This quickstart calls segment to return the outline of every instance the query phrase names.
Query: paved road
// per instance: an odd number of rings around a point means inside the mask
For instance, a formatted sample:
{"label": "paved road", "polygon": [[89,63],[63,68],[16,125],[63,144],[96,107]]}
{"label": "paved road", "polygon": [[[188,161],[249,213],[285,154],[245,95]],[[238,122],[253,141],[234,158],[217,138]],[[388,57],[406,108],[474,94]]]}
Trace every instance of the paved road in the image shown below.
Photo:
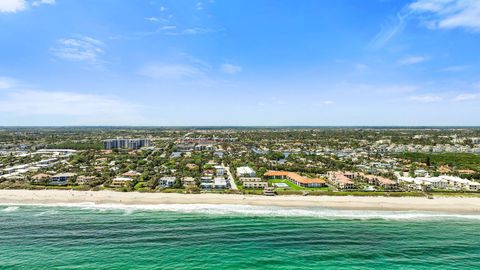
{"label": "paved road", "polygon": [[234,180],[234,178],[230,171],[230,167],[225,167],[225,166],[222,162],[222,165],[225,169],[227,173],[229,180],[230,178],[231,189],[234,190],[238,190],[238,188]]}

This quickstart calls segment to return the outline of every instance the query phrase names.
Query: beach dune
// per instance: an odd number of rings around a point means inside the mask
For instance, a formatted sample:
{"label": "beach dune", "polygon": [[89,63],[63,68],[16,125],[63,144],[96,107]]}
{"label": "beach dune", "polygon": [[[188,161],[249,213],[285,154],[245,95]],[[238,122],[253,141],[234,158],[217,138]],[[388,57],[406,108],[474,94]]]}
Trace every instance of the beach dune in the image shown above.
{"label": "beach dune", "polygon": [[480,198],[460,197],[437,197],[430,199],[423,197],[366,197],[344,196],[279,196],[271,197],[255,195],[211,194],[188,194],[166,193],[149,193],[102,191],[43,190],[0,190],[0,204],[48,204],[73,203],[118,204],[139,205],[170,204],[226,204],[294,207],[321,207],[338,209],[406,211],[410,210],[419,211],[431,211],[473,213],[480,213]]}

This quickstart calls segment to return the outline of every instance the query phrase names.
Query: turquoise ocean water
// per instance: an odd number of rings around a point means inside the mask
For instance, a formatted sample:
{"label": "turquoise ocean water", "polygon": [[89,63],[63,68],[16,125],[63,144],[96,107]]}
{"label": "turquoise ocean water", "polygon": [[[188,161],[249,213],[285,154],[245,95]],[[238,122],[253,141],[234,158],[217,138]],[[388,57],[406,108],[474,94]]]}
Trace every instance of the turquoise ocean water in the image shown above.
{"label": "turquoise ocean water", "polygon": [[434,213],[330,210],[317,208],[294,208],[218,205],[178,205],[136,206],[94,205],[85,204],[49,206],[0,205],[0,269],[62,269],[69,268],[92,269],[480,269],[480,215],[453,215]]}

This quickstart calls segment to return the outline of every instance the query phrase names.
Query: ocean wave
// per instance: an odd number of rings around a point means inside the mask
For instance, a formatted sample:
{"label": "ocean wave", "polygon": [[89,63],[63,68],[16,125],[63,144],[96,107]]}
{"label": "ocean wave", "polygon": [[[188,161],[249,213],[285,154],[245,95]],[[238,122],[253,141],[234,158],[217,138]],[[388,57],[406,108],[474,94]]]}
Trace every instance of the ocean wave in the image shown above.
{"label": "ocean wave", "polygon": [[3,212],[13,212],[18,210],[20,208],[17,206],[10,206],[1,210]]}
{"label": "ocean wave", "polygon": [[[325,208],[313,207],[300,208],[269,206],[235,205],[225,204],[174,204],[140,205],[108,204],[82,203],[77,203],[73,204],[63,203],[61,204],[42,204],[36,206],[47,207],[60,207],[77,208],[84,210],[104,212],[109,211],[124,211],[124,215],[130,215],[136,212],[147,211],[189,213],[196,214],[219,215],[249,216],[268,217],[303,217],[327,219],[346,219],[369,220],[373,219],[394,220],[421,220],[444,219],[461,219],[480,220],[480,215],[476,214],[467,214],[435,212],[419,211],[387,211],[365,210],[349,210]],[[2,211],[14,211],[19,207],[11,206]],[[56,213],[45,211],[49,214]]]}
{"label": "ocean wave", "polygon": [[36,216],[43,216],[54,215],[59,213],[59,211],[55,210],[46,210],[48,211],[44,211],[37,214],[34,215]]}

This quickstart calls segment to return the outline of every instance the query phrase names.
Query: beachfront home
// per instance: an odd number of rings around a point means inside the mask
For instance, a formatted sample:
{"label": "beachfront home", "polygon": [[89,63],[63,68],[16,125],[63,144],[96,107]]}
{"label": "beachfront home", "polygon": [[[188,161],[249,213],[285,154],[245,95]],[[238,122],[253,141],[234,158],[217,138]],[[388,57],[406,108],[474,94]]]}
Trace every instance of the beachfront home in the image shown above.
{"label": "beachfront home", "polygon": [[185,188],[188,187],[195,187],[196,185],[196,183],[195,178],[191,177],[183,177],[181,180],[182,184]]}
{"label": "beachfront home", "polygon": [[209,176],[204,176],[200,178],[200,187],[203,189],[212,189],[213,187],[213,178]]}
{"label": "beachfront home", "polygon": [[95,181],[96,179],[96,177],[94,176],[79,176],[76,181],[78,185],[87,185]]}
{"label": "beachfront home", "polygon": [[72,182],[74,177],[77,175],[74,173],[60,173],[52,176],[51,177],[49,183],[51,185],[67,185],[68,180],[69,181]]}
{"label": "beachfront home", "polygon": [[45,181],[51,177],[51,175],[43,173],[38,173],[40,174],[37,174],[33,176],[32,175],[32,180],[36,183],[40,183]]}
{"label": "beachfront home", "polygon": [[326,186],[326,181],[322,179],[318,178],[309,178],[301,176],[299,174],[291,172],[283,171],[268,171],[263,175],[266,177],[270,179],[285,179],[291,182],[296,185],[303,187],[322,187]]}
{"label": "beachfront home", "polygon": [[222,178],[215,178],[213,181],[213,187],[216,189],[226,189],[230,187],[229,183],[226,179]]}
{"label": "beachfront home", "polygon": [[128,182],[132,181],[132,179],[128,177],[117,177],[113,179],[110,185],[110,186],[115,187],[122,187]]}
{"label": "beachfront home", "polygon": [[176,178],[177,177],[167,176],[163,176],[165,177],[161,177],[158,181],[158,186],[166,188],[171,187],[175,184]]}
{"label": "beachfront home", "polygon": [[242,166],[244,167],[238,167],[236,170],[237,177],[254,177],[256,176],[256,172],[251,168],[247,166]]}

